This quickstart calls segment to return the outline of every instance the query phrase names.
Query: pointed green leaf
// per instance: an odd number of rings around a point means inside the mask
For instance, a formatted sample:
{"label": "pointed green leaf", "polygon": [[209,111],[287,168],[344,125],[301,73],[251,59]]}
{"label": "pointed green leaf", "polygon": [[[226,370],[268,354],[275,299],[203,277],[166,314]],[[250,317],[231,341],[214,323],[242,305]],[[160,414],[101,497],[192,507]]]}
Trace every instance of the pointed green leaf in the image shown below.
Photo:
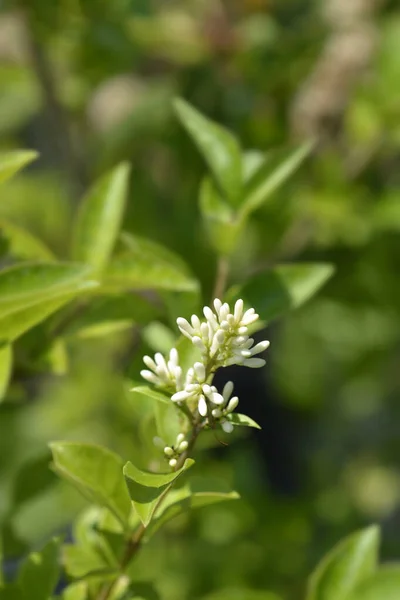
{"label": "pointed green leaf", "polygon": [[322,263],[299,263],[278,266],[265,273],[261,273],[250,279],[241,289],[237,290],[235,296],[243,298],[248,305],[256,308],[262,320],[269,322],[290,310],[299,307],[313,296],[334,273],[334,265]]}
{"label": "pointed green leaf", "polygon": [[277,153],[275,157],[267,158],[265,168],[258,172],[254,169],[253,173],[256,178],[255,182],[250,181],[245,192],[245,199],[240,209],[240,217],[244,218],[257,209],[295,172],[303,161],[311,152],[315,145],[309,142],[292,152]]}
{"label": "pointed green leaf", "polygon": [[54,468],[59,475],[69,481],[87,498],[94,503],[108,508],[119,520],[126,528],[131,510],[131,505],[128,492],[122,472],[123,462],[118,455],[103,447],[92,444],[87,444],[64,441],[59,441],[50,443],[50,448],[53,454]]}
{"label": "pointed green leaf", "polygon": [[235,205],[241,197],[242,187],[242,171],[240,146],[235,137],[226,129],[207,118],[182,99],[175,99],[174,107],[179,119],[195,143],[209,167],[223,195]]}
{"label": "pointed green leaf", "polygon": [[5,394],[6,394],[12,371],[12,361],[13,357],[12,350],[12,346],[9,344],[5,344],[0,346],[0,403],[4,398]]}
{"label": "pointed green leaf", "polygon": [[267,159],[267,155],[261,151],[255,150],[249,150],[244,152],[242,156],[243,166],[243,180],[247,185],[258,172],[265,163]]}
{"label": "pointed green leaf", "polygon": [[380,537],[379,529],[373,526],[351,535],[337,545],[320,563],[310,578],[308,589],[307,600],[348,600],[357,585],[376,570],[378,557],[378,549]]}
{"label": "pointed green leaf", "polygon": [[25,151],[14,151],[0,154],[0,184],[3,183],[10,178],[17,172],[25,166],[37,158],[38,154],[34,151],[27,150]]}
{"label": "pointed green leaf", "polygon": [[227,489],[225,482],[204,478],[192,478],[186,485],[179,489],[175,490],[171,490],[155,514],[148,531],[148,536],[152,535],[166,522],[181,514],[190,510],[225,501],[237,499],[240,497],[238,493]]}
{"label": "pointed green leaf", "polygon": [[55,260],[55,256],[45,244],[30,233],[17,225],[3,218],[0,218],[0,237],[6,240],[8,245],[7,249],[7,253],[19,259],[26,260],[51,261]]}
{"label": "pointed green leaf", "polygon": [[93,575],[103,575],[108,577],[110,574],[117,573],[117,568],[111,567],[105,557],[95,548],[74,544],[65,544],[62,550],[63,560],[63,564],[68,575],[74,578],[82,578]]}
{"label": "pointed green leaf", "polygon": [[95,183],[83,200],[77,218],[76,226],[73,237],[73,256],[76,260],[91,265],[96,271],[100,271],[106,267],[113,250],[121,226],[125,204],[128,185],[130,168],[127,163],[122,163]]}
{"label": "pointed green leaf", "polygon": [[148,386],[144,385],[140,385],[138,386],[134,386],[130,391],[136,394],[147,397],[152,401],[160,402],[168,405],[172,404],[170,397]]}
{"label": "pointed green leaf", "polygon": [[0,320],[5,316],[41,303],[48,300],[56,299],[62,295],[74,292],[81,287],[82,283],[90,280],[91,269],[84,265],[71,263],[23,263],[0,271]]}
{"label": "pointed green leaf", "polygon": [[233,424],[233,425],[238,426],[253,427],[251,428],[261,429],[261,426],[259,425],[252,419],[246,415],[238,413],[231,413],[224,418]]}
{"label": "pointed green leaf", "polygon": [[163,246],[145,238],[124,234],[124,240],[129,248],[111,260],[108,268],[105,273],[104,287],[114,289],[149,289],[147,288],[183,291],[190,291],[198,289],[198,282],[193,278],[183,260],[168,249]]}
{"label": "pointed green leaf", "polygon": [[180,475],[194,464],[193,460],[187,459],[180,470],[168,473],[157,474],[140,470],[128,461],[124,467],[124,473],[128,486],[131,498],[136,511],[144,525],[148,526],[157,507],[160,498],[168,491],[172,484]]}
{"label": "pointed green leaf", "polygon": [[76,283],[74,292],[68,292],[60,291],[54,292],[54,298],[43,301],[28,308],[19,310],[0,319],[0,333],[2,341],[13,341],[55,312],[70,301],[74,299],[79,295],[87,292],[97,286],[97,282],[78,282]]}
{"label": "pointed green leaf", "polygon": [[371,575],[367,577],[357,585],[353,593],[350,593],[349,600],[398,600],[400,597],[400,565],[397,564],[384,566]]}
{"label": "pointed green leaf", "polygon": [[32,552],[20,570],[19,581],[23,594],[24,600],[48,600],[52,593],[57,583],[60,571],[59,558],[59,554],[60,540],[52,540],[39,552]]}

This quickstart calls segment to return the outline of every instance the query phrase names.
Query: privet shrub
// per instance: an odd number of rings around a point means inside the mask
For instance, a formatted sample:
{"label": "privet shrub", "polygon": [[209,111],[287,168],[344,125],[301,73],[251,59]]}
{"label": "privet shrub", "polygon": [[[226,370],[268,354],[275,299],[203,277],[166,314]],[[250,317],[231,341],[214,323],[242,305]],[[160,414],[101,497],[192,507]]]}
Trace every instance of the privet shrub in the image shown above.
{"label": "privet shrub", "polygon": [[[50,540],[25,558],[17,572],[0,579],[0,598],[10,600],[49,600],[60,596],[65,600],[155,600],[161,597],[157,590],[157,572],[152,572],[152,580],[141,580],[134,563],[143,546],[171,519],[193,509],[219,502],[238,501],[238,494],[221,481],[195,475],[196,441],[208,433],[224,445],[235,427],[260,427],[250,417],[237,411],[239,399],[234,393],[234,382],[230,381],[220,390],[212,383],[216,370],[231,365],[253,368],[263,367],[268,341],[255,342],[252,336],[276,318],[306,302],[334,272],[332,264],[283,264],[258,273],[243,282],[232,282],[229,274],[230,260],[241,239],[248,217],[269,199],[312,151],[311,143],[277,157],[243,151],[234,135],[203,116],[181,99],[175,103],[176,114],[208,164],[209,173],[200,185],[199,211],[218,262],[213,301],[201,311],[202,291],[197,280],[180,256],[146,238],[121,231],[130,166],[121,163],[95,183],[83,199],[72,232],[71,255],[65,260],[58,260],[44,243],[11,222],[2,219],[1,227],[14,263],[0,271],[0,317],[1,321],[0,388],[2,398],[6,400],[13,372],[14,343],[34,328],[32,337],[41,343],[25,346],[39,374],[51,369],[58,374],[64,372],[68,335],[99,336],[143,324],[156,340],[154,346],[168,351],[143,358],[145,368],[134,376],[126,376],[132,402],[146,403],[142,422],[138,424],[145,449],[139,458],[132,454],[127,462],[106,447],[83,441],[53,441],[50,445],[53,458],[51,468],[84,496],[89,504],[73,523],[71,540],[62,536]],[[307,600],[394,600],[400,598],[400,567],[393,565],[378,567],[379,530],[372,526],[345,539],[324,558],[309,580]],[[35,152],[11,152],[0,159],[0,183],[35,159]],[[19,474],[13,496],[16,507],[46,484],[41,468],[25,487],[25,473]],[[273,593],[248,590],[234,597],[276,599]],[[176,321],[180,334],[171,332],[159,321],[166,316],[168,322]],[[10,536],[11,527],[3,529],[3,539]]]}

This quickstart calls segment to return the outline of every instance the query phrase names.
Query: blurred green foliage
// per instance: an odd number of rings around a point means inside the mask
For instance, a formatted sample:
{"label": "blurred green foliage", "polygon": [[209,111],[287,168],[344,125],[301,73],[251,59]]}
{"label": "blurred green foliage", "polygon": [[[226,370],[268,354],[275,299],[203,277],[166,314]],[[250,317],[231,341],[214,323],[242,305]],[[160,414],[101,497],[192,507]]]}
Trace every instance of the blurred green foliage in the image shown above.
{"label": "blurred green foliage", "polygon": [[[61,0],[9,0],[0,6],[0,146],[2,153],[29,147],[39,151],[40,158],[2,186],[0,199],[1,261],[4,268],[27,258],[50,261],[84,253],[84,246],[71,250],[71,233],[83,192],[122,161],[133,164],[123,227],[128,236],[118,241],[118,258],[109,279],[110,292],[129,274],[131,283],[137,276],[123,256],[159,256],[159,245],[173,252],[172,278],[178,278],[184,293],[164,287],[157,276],[143,268],[167,311],[139,296],[130,304],[123,296],[101,299],[72,321],[66,308],[15,341],[13,378],[0,408],[0,513],[2,520],[3,553],[10,563],[68,527],[84,502],[48,472],[47,442],[59,438],[99,442],[119,452],[126,459],[149,456],[145,433],[139,430],[138,422],[149,410],[145,398],[127,394],[126,376],[137,381],[142,353],[170,346],[173,318],[190,312],[199,300],[190,275],[199,278],[204,302],[211,298],[217,267],[214,248],[223,253],[227,246],[215,224],[230,222],[230,207],[220,203],[219,190],[203,181],[206,164],[174,116],[171,99],[179,95],[234,133],[248,153],[248,173],[260,166],[258,151],[292,157],[293,143],[306,140],[294,104],[336,31],[317,3],[306,0],[250,0],[220,3],[213,0]],[[282,262],[335,263],[336,275],[316,297],[271,328],[270,366],[265,375],[268,392],[249,400],[249,411],[264,428],[279,410],[283,416],[276,424],[295,459],[297,489],[283,495],[269,480],[260,448],[263,431],[251,437],[236,434],[222,462],[217,448],[201,455],[199,469],[228,481],[241,495],[242,501],[213,506],[174,520],[146,546],[135,564],[141,580],[151,580],[156,571],[159,592],[164,599],[205,598],[292,599],[303,597],[306,577],[323,553],[344,535],[373,520],[383,525],[383,559],[399,556],[399,426],[400,187],[398,167],[400,140],[400,15],[395,3],[387,2],[363,16],[376,43],[367,67],[359,71],[332,121],[321,120],[311,128],[318,147],[291,179],[251,215],[242,230],[231,232],[238,244],[231,262],[231,283],[243,284],[253,274]],[[1,380],[7,380],[9,357],[7,346],[1,345]],[[48,335],[63,330],[64,340]],[[205,216],[220,215],[205,226]],[[107,240],[96,240],[106,252]],[[278,469],[291,468],[283,460]]]}

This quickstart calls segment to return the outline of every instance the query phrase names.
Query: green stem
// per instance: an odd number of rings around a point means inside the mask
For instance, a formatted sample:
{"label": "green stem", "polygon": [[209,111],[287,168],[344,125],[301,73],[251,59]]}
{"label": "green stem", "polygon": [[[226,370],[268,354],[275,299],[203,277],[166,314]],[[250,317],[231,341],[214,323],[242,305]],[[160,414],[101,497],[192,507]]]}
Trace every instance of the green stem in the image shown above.
{"label": "green stem", "polygon": [[212,301],[214,298],[218,298],[222,299],[226,288],[229,274],[229,260],[227,256],[221,255],[218,260],[216,278],[213,292],[213,296]]}

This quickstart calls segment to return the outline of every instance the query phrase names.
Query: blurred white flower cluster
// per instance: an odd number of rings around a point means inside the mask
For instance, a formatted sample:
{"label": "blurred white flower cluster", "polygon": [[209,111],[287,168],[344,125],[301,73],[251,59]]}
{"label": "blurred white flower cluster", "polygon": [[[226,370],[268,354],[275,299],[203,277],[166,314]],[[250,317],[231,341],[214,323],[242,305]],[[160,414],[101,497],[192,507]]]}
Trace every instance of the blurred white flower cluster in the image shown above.
{"label": "blurred white flower cluster", "polygon": [[259,317],[253,308],[244,311],[244,301],[240,299],[236,302],[232,313],[228,303],[223,303],[218,299],[214,299],[214,310],[207,306],[203,308],[204,318],[203,322],[196,314],[192,316],[190,322],[183,318],[178,318],[177,323],[180,330],[200,351],[202,359],[189,368],[185,376],[179,364],[179,356],[175,347],[171,350],[167,361],[159,352],[153,358],[145,356],[143,360],[148,369],[141,371],[142,378],[171,394],[171,400],[179,405],[186,404],[192,413],[206,420],[206,424],[219,423],[226,432],[232,431],[233,425],[227,418],[238,406],[239,400],[237,396],[232,397],[233,384],[230,380],[225,386],[221,395],[211,381],[217,368],[232,365],[238,365],[256,368],[264,366],[266,360],[255,356],[269,347],[269,341],[263,341],[254,345],[254,339],[248,336],[248,327],[257,321]]}

